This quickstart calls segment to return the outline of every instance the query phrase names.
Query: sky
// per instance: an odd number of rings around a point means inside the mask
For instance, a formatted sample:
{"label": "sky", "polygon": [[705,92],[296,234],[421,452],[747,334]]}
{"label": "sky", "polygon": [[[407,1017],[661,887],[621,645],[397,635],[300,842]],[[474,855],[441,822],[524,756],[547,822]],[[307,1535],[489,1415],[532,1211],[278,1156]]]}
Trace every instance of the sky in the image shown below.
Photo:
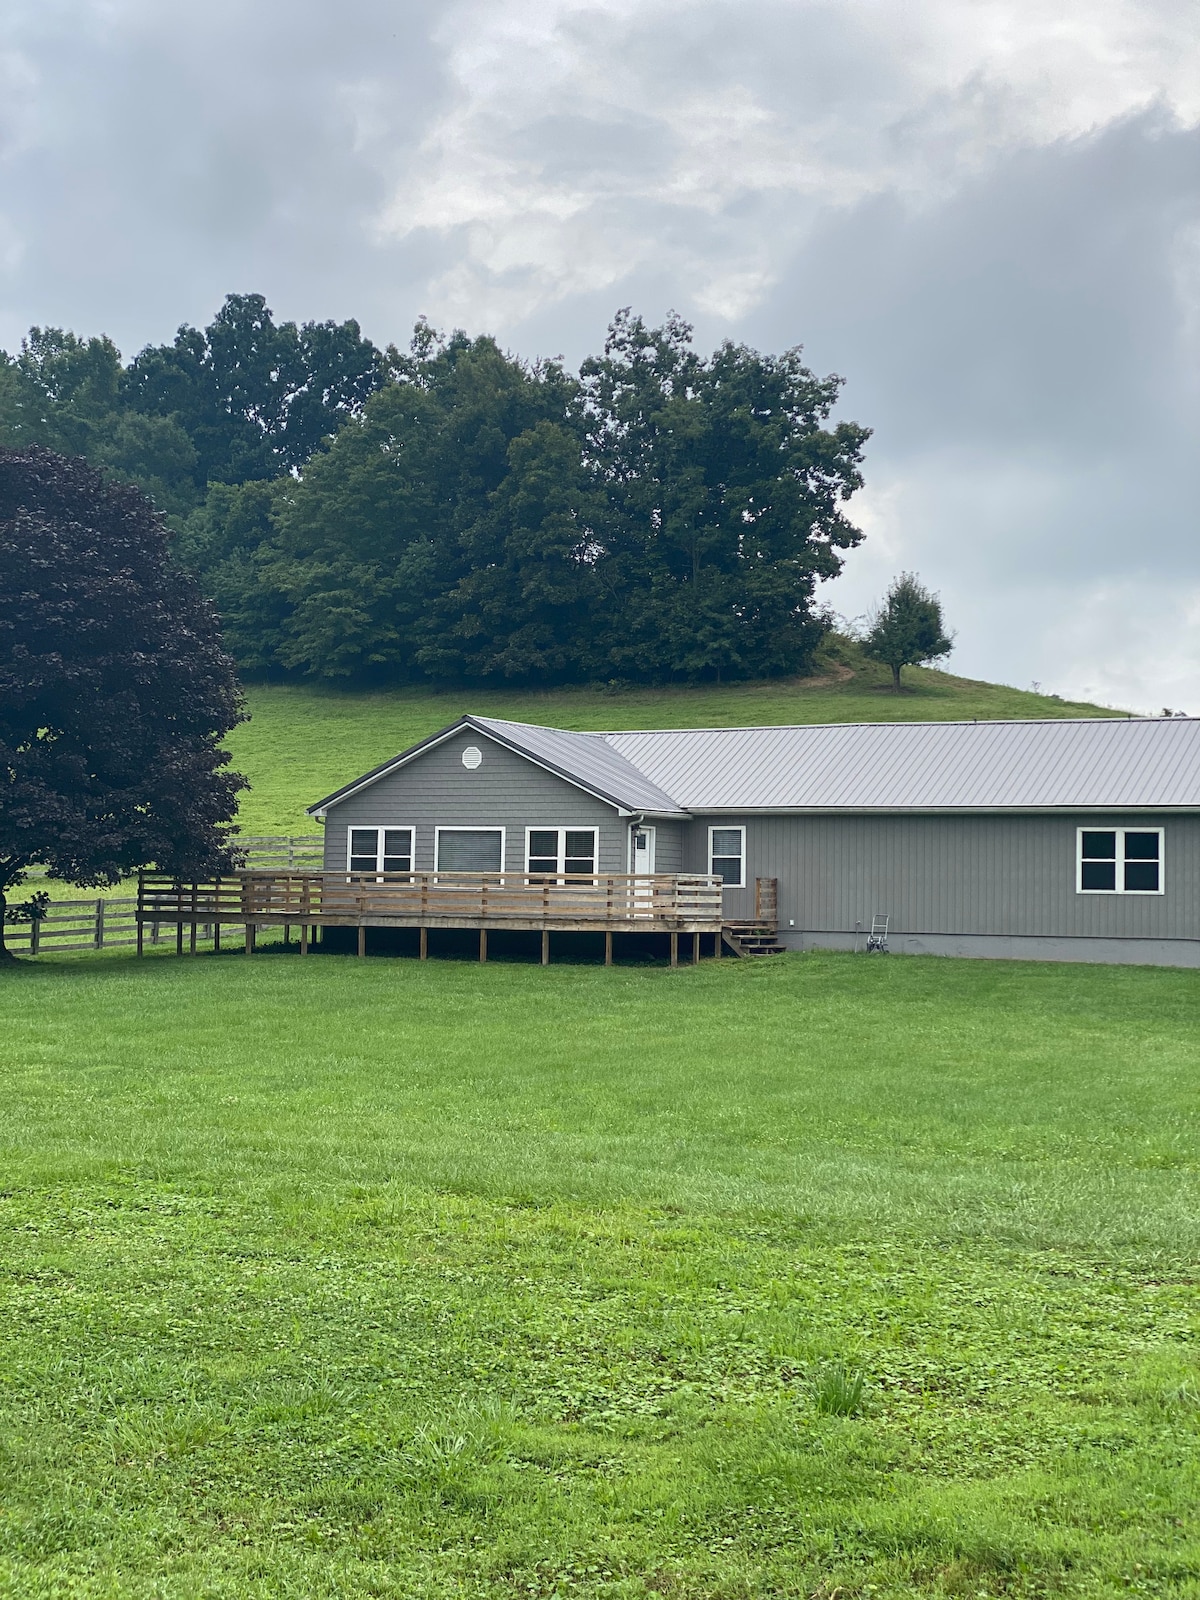
{"label": "sky", "polygon": [[822,596],[843,617],[862,617],[898,570],[913,570],[940,595],[957,640],[951,670],[1141,711],[1200,710],[1200,11],[1186,0],[381,0],[3,0],[0,40],[0,346],[13,350],[32,323],[110,334],[127,355],[210,318],[228,292],[262,292],[281,319],[356,318],[376,343],[406,343],[415,318],[497,335],[514,352],[579,359],[600,347],[612,312],[629,304],[655,322],[673,308],[693,322],[702,348],[731,337],[771,351],[802,344],[812,368],[844,377],[841,413],[871,427],[864,489],[850,505],[867,538]]}

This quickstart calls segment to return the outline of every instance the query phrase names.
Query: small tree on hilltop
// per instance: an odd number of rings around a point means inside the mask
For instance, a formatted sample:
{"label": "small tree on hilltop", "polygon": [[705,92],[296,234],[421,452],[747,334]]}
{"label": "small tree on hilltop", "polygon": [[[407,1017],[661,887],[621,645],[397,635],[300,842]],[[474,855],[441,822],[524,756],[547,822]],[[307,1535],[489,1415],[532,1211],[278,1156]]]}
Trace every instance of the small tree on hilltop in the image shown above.
{"label": "small tree on hilltop", "polygon": [[7,894],[35,863],[47,866],[51,876],[81,885],[107,885],[147,862],[188,877],[231,865],[229,827],[245,778],[229,771],[220,740],[243,716],[232,663],[221,647],[215,615],[188,578],[168,562],[166,533],[154,509],[138,490],[110,483],[83,461],[34,448],[0,452],[0,959],[11,959],[3,944]]}
{"label": "small tree on hilltop", "polygon": [[953,635],[946,632],[939,598],[921,584],[915,574],[901,573],[891,584],[883,601],[871,615],[863,644],[866,656],[891,666],[894,692],[900,693],[903,665],[923,664],[946,656],[953,649]]}

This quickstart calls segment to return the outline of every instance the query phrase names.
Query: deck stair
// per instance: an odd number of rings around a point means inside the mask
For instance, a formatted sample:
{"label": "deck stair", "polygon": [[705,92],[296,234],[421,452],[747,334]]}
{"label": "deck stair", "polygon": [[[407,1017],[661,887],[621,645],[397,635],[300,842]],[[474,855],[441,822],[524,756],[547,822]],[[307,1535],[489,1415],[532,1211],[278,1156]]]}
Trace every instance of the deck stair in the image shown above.
{"label": "deck stair", "polygon": [[757,878],[755,885],[755,917],[747,919],[732,919],[723,922],[722,935],[723,941],[736,955],[748,957],[768,956],[786,953],[778,940],[778,880],[773,878]]}

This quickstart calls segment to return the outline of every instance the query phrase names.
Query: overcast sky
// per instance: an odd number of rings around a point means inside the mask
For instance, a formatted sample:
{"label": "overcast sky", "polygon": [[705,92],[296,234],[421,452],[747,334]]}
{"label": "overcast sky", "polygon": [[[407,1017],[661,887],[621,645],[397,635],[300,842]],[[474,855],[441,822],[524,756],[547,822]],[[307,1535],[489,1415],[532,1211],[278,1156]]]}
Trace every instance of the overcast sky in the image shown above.
{"label": "overcast sky", "polygon": [[954,670],[1145,710],[1200,709],[1200,60],[1195,0],[429,0],[2,0],[0,40],[0,344],[12,350],[32,322],[111,334],[127,354],[210,317],[227,291],[262,291],[281,318],[357,317],[376,342],[406,342],[415,316],[496,334],[514,351],[579,358],[599,346],[613,309],[629,303],[655,320],[673,306],[694,321],[703,346],[729,336],[773,350],[802,343],[813,368],[845,376],[844,413],[872,427],[865,492],[852,503],[869,537],[825,595],[846,616],[861,613],[899,568],[914,569],[941,594],[958,637]]}

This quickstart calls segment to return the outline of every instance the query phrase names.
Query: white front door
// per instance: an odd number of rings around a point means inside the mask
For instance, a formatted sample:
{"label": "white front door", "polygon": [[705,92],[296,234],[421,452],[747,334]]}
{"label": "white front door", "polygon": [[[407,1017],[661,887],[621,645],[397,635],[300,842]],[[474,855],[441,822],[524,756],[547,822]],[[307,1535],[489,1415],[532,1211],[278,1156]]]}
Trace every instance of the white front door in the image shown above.
{"label": "white front door", "polygon": [[631,871],[637,875],[652,875],[655,870],[655,831],[653,827],[639,826],[631,830]]}
{"label": "white front door", "polygon": [[633,905],[634,915],[652,915],[654,892],[652,877],[655,867],[655,831],[654,827],[636,826],[631,829],[630,844],[630,860],[632,873],[636,875],[633,885]]}

